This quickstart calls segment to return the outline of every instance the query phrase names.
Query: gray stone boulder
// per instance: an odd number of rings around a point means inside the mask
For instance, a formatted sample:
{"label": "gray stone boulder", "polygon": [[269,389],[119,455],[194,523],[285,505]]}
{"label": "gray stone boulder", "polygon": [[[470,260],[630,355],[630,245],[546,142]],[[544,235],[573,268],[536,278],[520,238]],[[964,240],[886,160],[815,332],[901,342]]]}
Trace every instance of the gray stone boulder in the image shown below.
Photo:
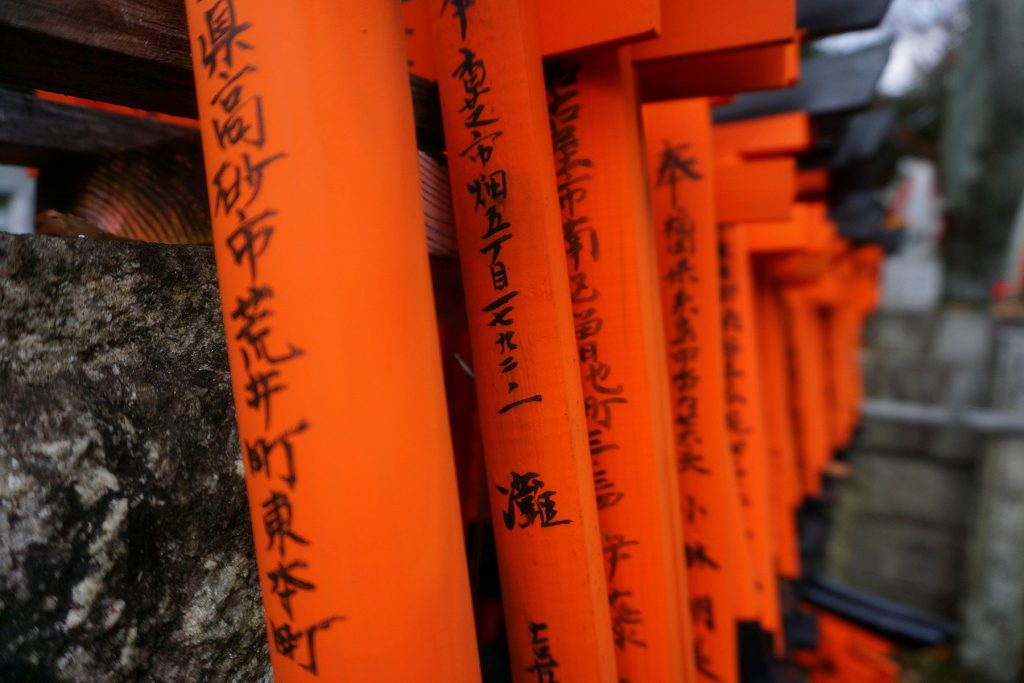
{"label": "gray stone boulder", "polygon": [[234,681],[252,683],[271,679],[214,266],[211,249],[0,234],[0,682]]}

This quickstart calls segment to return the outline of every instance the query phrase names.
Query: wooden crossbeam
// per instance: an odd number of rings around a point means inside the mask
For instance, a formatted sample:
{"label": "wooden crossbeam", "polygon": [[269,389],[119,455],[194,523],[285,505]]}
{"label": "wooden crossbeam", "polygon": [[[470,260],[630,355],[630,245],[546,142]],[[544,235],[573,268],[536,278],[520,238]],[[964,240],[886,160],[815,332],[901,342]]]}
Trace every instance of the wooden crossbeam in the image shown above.
{"label": "wooden crossbeam", "polygon": [[0,83],[27,88],[38,88],[167,113],[195,117],[196,109],[183,3],[169,0],[10,0],[0,4]]}
{"label": "wooden crossbeam", "polygon": [[70,154],[96,154],[129,150],[177,139],[192,140],[198,147],[199,135],[197,130],[154,120],[43,100],[31,94],[0,89],[0,163],[33,166]]}

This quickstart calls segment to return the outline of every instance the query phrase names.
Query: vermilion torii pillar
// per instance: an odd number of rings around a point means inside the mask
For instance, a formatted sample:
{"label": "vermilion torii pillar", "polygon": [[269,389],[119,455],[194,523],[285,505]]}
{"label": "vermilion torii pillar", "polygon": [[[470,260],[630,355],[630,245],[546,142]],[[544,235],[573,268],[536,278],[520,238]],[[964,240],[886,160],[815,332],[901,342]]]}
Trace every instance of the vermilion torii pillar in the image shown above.
{"label": "vermilion torii pillar", "polygon": [[313,17],[305,4],[210,0],[188,0],[187,11],[229,356],[274,676],[280,682],[363,680],[480,680],[476,646],[417,181],[414,131],[397,4],[368,1],[322,4]]}
{"label": "vermilion torii pillar", "polygon": [[549,61],[547,69],[548,101],[571,297],[576,320],[593,320],[595,324],[576,329],[584,397],[619,677],[626,680],[693,681],[695,676],[691,655],[690,608],[680,576],[683,571],[674,449],[667,419],[667,390],[659,357],[664,351],[653,244],[650,239],[638,121],[638,107],[628,54],[622,50],[597,48]]}
{"label": "vermilion torii pillar", "polygon": [[[660,276],[679,482],[684,526],[685,552],[694,635],[693,650],[699,680],[738,682],[738,659],[735,622],[738,576],[743,576],[738,499],[734,468],[727,452],[717,232],[714,210],[713,163],[709,104],[704,99],[643,105],[643,116],[655,238]],[[745,575],[753,588],[747,564]]]}
{"label": "vermilion torii pillar", "polygon": [[597,314],[574,315],[570,298],[549,125],[546,109],[537,19],[531,1],[478,0],[471,2],[436,2],[435,49],[460,258],[468,313],[483,442],[513,676],[521,683],[546,678],[604,683],[617,680],[616,665],[576,340],[600,329]]}

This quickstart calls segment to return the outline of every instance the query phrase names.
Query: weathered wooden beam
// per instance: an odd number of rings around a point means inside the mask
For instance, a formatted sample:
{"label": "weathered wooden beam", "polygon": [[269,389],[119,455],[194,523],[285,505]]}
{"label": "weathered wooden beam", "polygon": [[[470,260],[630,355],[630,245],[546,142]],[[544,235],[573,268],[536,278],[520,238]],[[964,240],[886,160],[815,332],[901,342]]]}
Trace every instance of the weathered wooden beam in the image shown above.
{"label": "weathered wooden beam", "polygon": [[0,83],[26,88],[41,89],[184,116],[195,116],[196,109],[188,43],[185,31],[184,3],[169,0],[6,0],[0,4]]}
{"label": "weathered wooden beam", "polygon": [[190,54],[185,24],[185,4],[177,0],[5,0],[0,7],[0,24],[32,32],[38,35],[114,52],[118,54],[173,66],[187,71],[191,70]]}
{"label": "weathered wooden beam", "polygon": [[877,82],[889,58],[890,43],[884,43],[846,54],[817,54],[802,61],[800,82],[791,88],[744,94],[737,97],[733,103],[715,108],[714,117],[717,123],[795,111],[805,111],[812,115],[842,112],[866,107],[873,99]]}
{"label": "weathered wooden beam", "polygon": [[44,100],[29,94],[0,89],[0,163],[10,163],[22,165],[37,165],[68,154],[100,154],[144,147],[170,140],[192,138],[198,146],[199,135],[197,130],[140,117],[130,116]]}
{"label": "weathered wooden beam", "polygon": [[[25,89],[39,89],[142,109],[194,118],[197,112],[183,2],[179,0],[5,0],[0,3],[0,85]],[[432,152],[443,147],[436,83],[413,76],[411,82],[420,148]]]}
{"label": "weathered wooden beam", "polygon": [[891,0],[798,0],[797,5],[797,25],[811,36],[815,37],[857,30],[873,28],[880,23],[889,7]]}

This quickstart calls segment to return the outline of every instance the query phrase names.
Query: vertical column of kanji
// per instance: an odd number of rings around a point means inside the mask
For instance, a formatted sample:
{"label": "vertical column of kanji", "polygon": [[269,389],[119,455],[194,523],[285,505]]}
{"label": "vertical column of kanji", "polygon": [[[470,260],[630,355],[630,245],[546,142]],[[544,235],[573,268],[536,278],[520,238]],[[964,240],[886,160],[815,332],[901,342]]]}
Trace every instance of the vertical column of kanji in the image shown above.
{"label": "vertical column of kanji", "polygon": [[[458,242],[467,305],[486,462],[513,672],[516,680],[616,681],[615,660],[571,306],[534,5],[528,0],[438,0],[435,43]],[[579,333],[598,324],[593,318],[575,320]]]}
{"label": "vertical column of kanji", "polygon": [[[648,192],[649,182],[641,124],[641,106],[634,68],[623,69],[623,88],[626,94],[629,160],[635,170],[631,174],[634,192],[645,199],[635,205],[635,221],[639,228],[636,234],[638,267],[640,278],[639,290],[641,303],[642,336],[648,360],[646,364],[647,379],[655,436],[654,446],[662,483],[663,494],[669,505],[669,529],[672,551],[670,556],[676,587],[680,628],[678,647],[683,657],[686,680],[694,683],[698,681],[694,653],[694,637],[687,577],[683,524],[676,451],[674,425],[661,297],[662,288],[652,210]],[[624,51],[623,60],[631,59],[630,51]]]}
{"label": "vertical column of kanji", "polygon": [[798,578],[801,573],[795,514],[802,498],[793,434],[788,364],[785,341],[785,330],[781,306],[775,286],[759,272],[756,289],[756,325],[762,384],[762,393],[769,444],[773,501],[773,518],[776,539],[778,539],[777,560],[778,571],[781,576],[792,579]]}
{"label": "vertical column of kanji", "polygon": [[774,564],[773,513],[769,496],[769,473],[760,375],[761,365],[758,353],[754,318],[750,254],[746,246],[745,228],[735,224],[723,224],[719,227],[721,294],[726,401],[726,420],[730,450],[735,464],[746,538],[754,563],[755,586],[760,602],[761,625],[781,639],[779,598]]}
{"label": "vertical column of kanji", "polygon": [[628,87],[631,65],[618,50],[597,49],[549,62],[546,71],[549,113],[562,222],[581,371],[591,457],[603,545],[613,635],[620,679],[673,682],[685,680],[681,636],[680,602],[673,558],[672,516],[679,516],[667,493],[652,411],[647,364],[653,362],[643,336],[663,333],[644,324],[641,287],[647,281],[640,269],[637,235],[647,227],[638,208],[646,201],[637,163],[629,155],[638,153],[636,126],[629,120],[635,113],[635,95]]}
{"label": "vertical column of kanji", "polygon": [[414,131],[397,4],[368,0],[321,5],[314,16],[306,5],[238,0],[188,0],[187,7],[229,356],[275,680],[480,680],[471,608],[417,180]]}
{"label": "vertical column of kanji", "polygon": [[726,444],[717,230],[714,209],[710,110],[706,100],[688,100],[645,105],[643,110],[652,210],[661,286],[678,474],[682,505],[684,546],[694,638],[693,653],[699,681],[738,681],[736,637],[733,600],[737,527],[735,477]]}

